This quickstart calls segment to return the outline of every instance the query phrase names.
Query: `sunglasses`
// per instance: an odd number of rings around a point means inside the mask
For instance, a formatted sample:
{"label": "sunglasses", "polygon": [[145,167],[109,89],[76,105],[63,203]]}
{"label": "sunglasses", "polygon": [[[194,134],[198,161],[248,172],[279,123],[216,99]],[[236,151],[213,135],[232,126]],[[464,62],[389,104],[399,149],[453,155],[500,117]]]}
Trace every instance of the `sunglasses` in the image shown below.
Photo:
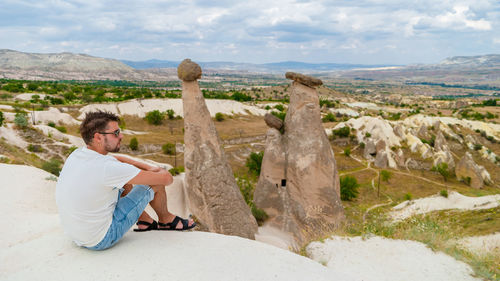
{"label": "sunglasses", "polygon": [[116,136],[117,138],[121,132],[121,131],[122,130],[118,129],[112,132],[97,132],[100,134],[112,134]]}

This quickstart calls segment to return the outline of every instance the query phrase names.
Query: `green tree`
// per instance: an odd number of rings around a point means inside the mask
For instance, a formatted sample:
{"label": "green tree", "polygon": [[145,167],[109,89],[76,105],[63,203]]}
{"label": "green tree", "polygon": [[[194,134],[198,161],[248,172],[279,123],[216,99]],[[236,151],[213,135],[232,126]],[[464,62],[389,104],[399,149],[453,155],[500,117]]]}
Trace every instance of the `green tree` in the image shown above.
{"label": "green tree", "polygon": [[337,136],[342,137],[348,137],[350,134],[350,128],[346,126],[343,127],[338,129],[332,130],[332,133]]}
{"label": "green tree", "polygon": [[20,128],[25,128],[28,126],[28,122],[26,113],[23,113],[19,112],[15,114],[14,123]]}
{"label": "green tree", "polygon": [[386,170],[382,170],[381,173],[381,177],[383,181],[389,182],[390,177],[391,179],[392,174],[391,172]]}
{"label": "green tree", "polygon": [[446,182],[450,175],[450,172],[448,168],[448,164],[443,162],[435,166],[435,170],[442,176],[444,181]]}
{"label": "green tree", "polygon": [[137,139],[138,138],[134,137],[130,140],[129,145],[130,149],[134,151],[136,151],[138,148],[138,144],[139,144]]}
{"label": "green tree", "polygon": [[358,190],[359,185],[357,182],[356,178],[352,176],[345,176],[341,178],[340,179],[340,184],[341,200],[348,201],[349,201],[357,197],[359,193]]}
{"label": "green tree", "polygon": [[155,125],[161,125],[163,121],[165,118],[165,113],[163,113],[158,110],[155,110],[148,112],[145,117],[146,121],[150,124]]}
{"label": "green tree", "polygon": [[162,148],[163,153],[169,155],[175,155],[176,153],[176,149],[175,144],[171,143],[167,143],[163,145]]}
{"label": "green tree", "polygon": [[351,153],[351,149],[348,147],[349,148],[345,148],[344,151],[344,155],[347,157],[349,157]]}
{"label": "green tree", "polygon": [[264,152],[256,152],[258,153],[252,152],[249,156],[246,161],[246,167],[248,167],[249,171],[257,176],[260,175],[262,162],[263,158]]}

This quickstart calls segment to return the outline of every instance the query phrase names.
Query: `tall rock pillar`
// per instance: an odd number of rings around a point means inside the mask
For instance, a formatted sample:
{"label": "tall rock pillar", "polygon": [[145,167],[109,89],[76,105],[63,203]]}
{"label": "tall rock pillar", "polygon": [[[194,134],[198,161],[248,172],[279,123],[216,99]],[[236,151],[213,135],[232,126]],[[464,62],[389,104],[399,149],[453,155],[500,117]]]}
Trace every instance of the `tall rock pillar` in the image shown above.
{"label": "tall rock pillar", "polygon": [[[315,87],[322,84],[321,80],[311,77],[289,72],[286,77],[293,80],[291,92],[290,102],[284,124],[284,132],[281,136],[276,128],[270,128],[267,134],[267,145],[264,155],[260,177],[254,195],[254,201],[257,207],[264,209],[270,217],[270,224],[284,231],[292,233],[299,244],[305,242],[313,235],[320,235],[333,229],[344,219],[344,211],[341,203],[339,178],[333,152],[321,122],[319,99]],[[266,171],[266,167],[272,168]]]}
{"label": "tall rock pillar", "polygon": [[241,194],[234,178],[232,170],[227,161],[219,138],[197,81],[201,76],[201,68],[195,63],[186,58],[178,67],[178,77],[183,81],[182,92],[185,133],[184,137],[185,145],[184,159],[186,175],[185,180],[190,209],[202,225],[207,226],[209,231],[223,234],[232,235],[253,239],[257,229],[257,223]]}

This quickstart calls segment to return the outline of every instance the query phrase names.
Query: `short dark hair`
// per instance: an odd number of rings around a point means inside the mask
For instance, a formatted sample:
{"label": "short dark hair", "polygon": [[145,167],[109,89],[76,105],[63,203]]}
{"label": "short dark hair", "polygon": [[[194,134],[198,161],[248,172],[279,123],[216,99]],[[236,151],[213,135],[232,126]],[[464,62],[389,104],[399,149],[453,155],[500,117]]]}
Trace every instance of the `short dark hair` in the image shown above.
{"label": "short dark hair", "polygon": [[85,117],[80,126],[80,132],[83,139],[86,144],[91,144],[95,133],[104,131],[110,121],[121,122],[118,116],[110,112],[102,111],[98,111],[86,113]]}

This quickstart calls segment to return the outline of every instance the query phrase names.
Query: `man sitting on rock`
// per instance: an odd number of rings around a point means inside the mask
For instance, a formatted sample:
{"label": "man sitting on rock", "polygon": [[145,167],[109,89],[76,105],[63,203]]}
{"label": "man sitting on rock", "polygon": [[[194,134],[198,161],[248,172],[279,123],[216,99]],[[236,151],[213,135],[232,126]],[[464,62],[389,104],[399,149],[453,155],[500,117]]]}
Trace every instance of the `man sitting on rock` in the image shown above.
{"label": "man sitting on rock", "polygon": [[[87,146],[75,150],[67,159],[61,172],[56,188],[56,200],[63,228],[76,244],[92,250],[103,250],[112,246],[137,222],[138,228],[134,231],[165,230],[184,230],[193,228],[195,224],[191,219],[187,220],[174,215],[168,211],[165,187],[173,182],[173,177],[167,170],[147,165],[122,156],[109,156],[107,152],[118,152],[123,136],[120,131],[118,123],[119,119],[116,115],[106,112],[98,111],[87,113],[80,127],[80,132]],[[159,217],[159,222],[154,221],[144,210],[149,202]]]}

